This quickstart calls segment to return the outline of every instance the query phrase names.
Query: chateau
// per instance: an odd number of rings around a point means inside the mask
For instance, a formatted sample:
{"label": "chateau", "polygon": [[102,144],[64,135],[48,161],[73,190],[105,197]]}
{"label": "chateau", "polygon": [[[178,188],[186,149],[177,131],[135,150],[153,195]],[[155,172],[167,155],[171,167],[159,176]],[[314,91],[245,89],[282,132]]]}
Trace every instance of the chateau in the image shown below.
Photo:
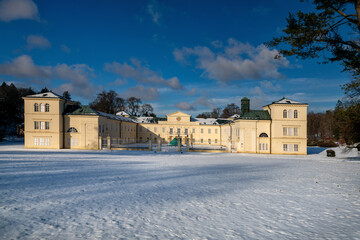
{"label": "chateau", "polygon": [[154,143],[160,142],[166,144],[176,137],[184,143],[188,141],[192,145],[207,145],[224,146],[229,151],[243,153],[288,154],[307,154],[307,110],[308,104],[298,102],[285,98],[276,101],[263,107],[263,110],[250,110],[250,99],[244,97],[241,101],[241,114],[224,119],[213,119],[193,118],[189,115],[179,111],[169,114],[163,119],[147,117],[130,118],[126,113],[122,112],[117,115],[108,114],[96,111],[87,106],[81,106],[74,102],[67,100],[52,92],[47,92],[24,97],[25,139],[25,148],[72,149],[101,149],[105,138],[109,138],[122,144],[145,143],[150,140]]}

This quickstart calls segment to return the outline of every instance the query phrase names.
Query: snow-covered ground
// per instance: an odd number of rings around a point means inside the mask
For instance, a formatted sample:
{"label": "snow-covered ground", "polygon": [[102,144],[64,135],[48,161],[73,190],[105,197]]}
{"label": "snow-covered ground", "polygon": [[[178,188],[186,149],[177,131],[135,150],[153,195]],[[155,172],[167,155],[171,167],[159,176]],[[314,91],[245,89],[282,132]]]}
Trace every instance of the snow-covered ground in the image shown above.
{"label": "snow-covered ground", "polygon": [[0,239],[7,239],[320,239],[360,239],[360,160],[358,155],[349,157],[345,154],[336,158],[326,158],[323,149],[318,148],[308,151],[315,154],[304,156],[284,156],[217,153],[185,153],[169,152],[165,153],[118,151],[29,150],[17,144],[0,144]]}

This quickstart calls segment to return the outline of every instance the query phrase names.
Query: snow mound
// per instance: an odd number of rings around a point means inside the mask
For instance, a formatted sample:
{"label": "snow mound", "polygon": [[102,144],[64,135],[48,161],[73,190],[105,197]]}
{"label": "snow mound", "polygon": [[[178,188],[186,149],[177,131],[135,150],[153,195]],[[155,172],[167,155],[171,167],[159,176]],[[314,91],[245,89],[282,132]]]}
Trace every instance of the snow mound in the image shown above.
{"label": "snow mound", "polygon": [[360,157],[359,150],[358,152],[357,148],[352,148],[344,147],[340,146],[340,147],[333,148],[329,148],[321,152],[319,155],[326,156],[327,154],[326,150],[331,150],[335,151],[336,157],[337,158],[343,158],[356,157]]}

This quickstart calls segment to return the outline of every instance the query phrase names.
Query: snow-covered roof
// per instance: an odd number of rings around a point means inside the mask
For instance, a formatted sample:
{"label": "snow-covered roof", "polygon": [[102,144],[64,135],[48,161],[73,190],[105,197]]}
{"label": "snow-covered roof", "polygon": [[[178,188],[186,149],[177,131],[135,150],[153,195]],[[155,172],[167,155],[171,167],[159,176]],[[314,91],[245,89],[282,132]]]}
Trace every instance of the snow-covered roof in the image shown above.
{"label": "snow-covered roof", "polygon": [[283,98],[277,101],[271,103],[274,104],[304,104],[306,103],[302,103],[286,98],[287,97],[283,97]]}
{"label": "snow-covered roof", "polygon": [[32,95],[28,95],[25,97],[38,98],[59,98],[64,99],[63,97],[57,94],[50,91],[50,92],[41,93]]}
{"label": "snow-covered roof", "polygon": [[135,120],[135,122],[140,123],[153,123],[153,119],[155,118],[152,117],[137,117],[133,120]]}
{"label": "snow-covered roof", "polygon": [[130,114],[129,114],[124,111],[119,111],[121,112],[117,112],[116,115],[121,116],[130,116]]}
{"label": "snow-covered roof", "polygon": [[236,118],[240,118],[240,115],[239,114],[235,114],[229,117],[230,118],[235,119]]}
{"label": "snow-covered roof", "polygon": [[195,120],[199,122],[200,125],[219,125],[219,123],[218,123],[216,118],[195,118]]}

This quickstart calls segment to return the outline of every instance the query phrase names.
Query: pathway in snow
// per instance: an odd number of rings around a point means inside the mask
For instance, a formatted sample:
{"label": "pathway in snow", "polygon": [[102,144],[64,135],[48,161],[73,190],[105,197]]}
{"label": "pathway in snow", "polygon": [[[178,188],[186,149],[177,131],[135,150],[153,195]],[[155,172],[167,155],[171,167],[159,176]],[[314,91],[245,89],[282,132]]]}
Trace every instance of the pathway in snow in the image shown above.
{"label": "pathway in snow", "polygon": [[112,151],[74,151],[70,150],[52,151],[26,150],[16,145],[0,146],[0,239],[7,239],[147,239],[307,239],[322,238],[345,239],[360,239],[360,162],[359,158],[339,159],[330,159],[321,155],[301,156],[284,156],[194,153],[189,154]]}

